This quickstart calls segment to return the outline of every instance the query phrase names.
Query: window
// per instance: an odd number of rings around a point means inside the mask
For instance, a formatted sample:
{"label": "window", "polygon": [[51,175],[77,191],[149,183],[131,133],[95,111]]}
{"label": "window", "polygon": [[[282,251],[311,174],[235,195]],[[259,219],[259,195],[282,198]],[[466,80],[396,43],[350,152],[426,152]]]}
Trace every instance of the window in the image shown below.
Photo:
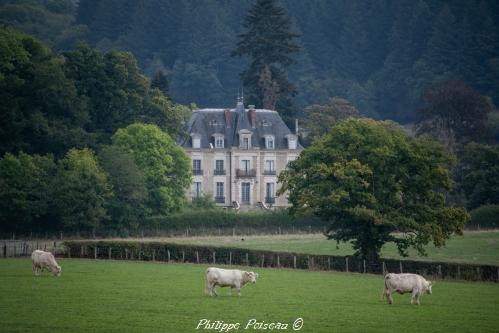
{"label": "window", "polygon": [[273,198],[275,195],[275,183],[266,183],[266,197],[269,198]]}
{"label": "window", "polygon": [[272,136],[267,136],[265,137],[266,145],[266,149],[273,149],[275,148],[274,143],[274,137]]}
{"label": "window", "polygon": [[265,171],[269,171],[270,172],[275,171],[275,161],[273,160],[266,160],[265,163]]}
{"label": "window", "polygon": [[214,161],[216,162],[215,166],[215,170],[214,174],[217,175],[223,175],[225,174],[224,165],[224,160],[218,160]]}
{"label": "window", "polygon": [[215,139],[215,148],[224,148],[224,137],[222,136],[216,136]]}
{"label": "window", "polygon": [[242,170],[246,171],[244,172],[249,172],[250,168],[250,160],[242,160],[241,162],[242,166]]}
{"label": "window", "polygon": [[248,182],[245,182],[241,183],[241,202],[244,204],[249,204],[250,202],[250,183]]}
{"label": "window", "polygon": [[201,160],[199,159],[195,159],[194,158],[192,167],[193,171],[193,174],[196,175],[202,175],[201,162]]}
{"label": "window", "polygon": [[200,182],[196,182],[194,183],[195,187],[195,194],[196,198],[197,198],[201,197],[202,191],[202,183]]}
{"label": "window", "polygon": [[195,148],[200,148],[201,144],[201,137],[197,134],[193,134],[191,135],[192,141],[192,147]]}
{"label": "window", "polygon": [[216,185],[216,198],[223,198],[224,196],[224,183],[222,182],[217,182]]}
{"label": "window", "polygon": [[248,137],[244,137],[243,140],[243,147],[241,148],[245,149],[249,149],[249,139]]}

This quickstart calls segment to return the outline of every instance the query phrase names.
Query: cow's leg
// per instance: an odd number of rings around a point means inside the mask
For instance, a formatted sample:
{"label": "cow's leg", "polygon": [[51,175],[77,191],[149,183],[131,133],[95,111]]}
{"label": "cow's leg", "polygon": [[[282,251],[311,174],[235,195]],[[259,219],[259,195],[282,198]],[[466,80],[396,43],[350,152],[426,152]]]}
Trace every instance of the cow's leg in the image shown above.
{"label": "cow's leg", "polygon": [[419,298],[418,300],[419,292],[417,289],[413,289],[412,293],[411,294],[411,304],[415,303],[414,302],[415,299],[416,301],[416,303],[419,304]]}
{"label": "cow's leg", "polygon": [[232,296],[232,291],[233,287],[231,286],[229,289],[229,296]]}
{"label": "cow's leg", "polygon": [[390,289],[386,289],[386,296],[389,304],[392,304],[393,303],[393,299],[391,290]]}

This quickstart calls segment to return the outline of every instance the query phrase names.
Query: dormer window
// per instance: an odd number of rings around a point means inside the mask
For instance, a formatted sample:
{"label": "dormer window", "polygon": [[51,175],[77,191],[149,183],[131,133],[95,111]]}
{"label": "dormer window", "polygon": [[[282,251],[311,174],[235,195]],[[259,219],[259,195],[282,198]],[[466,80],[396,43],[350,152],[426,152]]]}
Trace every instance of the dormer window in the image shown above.
{"label": "dormer window", "polygon": [[251,149],[251,131],[247,130],[243,130],[239,131],[239,148],[247,150],[247,149]]}
{"label": "dormer window", "polygon": [[198,134],[193,133],[192,135],[191,133],[192,144],[192,148],[201,148],[201,136]]}
{"label": "dormer window", "polygon": [[214,137],[215,148],[224,148],[224,136],[220,134],[215,134]]}
{"label": "dormer window", "polygon": [[297,136],[292,134],[290,134],[286,135],[286,136],[288,144],[288,149],[293,150],[297,149]]}
{"label": "dormer window", "polygon": [[270,135],[266,135],[265,138],[265,148],[268,149],[275,149],[275,140],[274,136]]}

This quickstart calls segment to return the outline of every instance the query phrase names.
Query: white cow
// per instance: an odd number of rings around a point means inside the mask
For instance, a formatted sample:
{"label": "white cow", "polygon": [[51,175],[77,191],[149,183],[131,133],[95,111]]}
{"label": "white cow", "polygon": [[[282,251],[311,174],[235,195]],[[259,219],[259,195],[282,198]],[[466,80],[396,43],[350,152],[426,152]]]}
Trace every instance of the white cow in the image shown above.
{"label": "white cow", "polygon": [[400,294],[411,293],[411,305],[415,299],[418,306],[420,303],[420,298],[424,292],[432,295],[432,282],[427,280],[421,276],[417,274],[406,273],[402,274],[388,273],[390,274],[385,275],[384,282],[384,289],[382,297],[386,296],[389,304],[393,304],[393,300],[392,295],[394,291]]}
{"label": "white cow", "polygon": [[258,277],[258,273],[243,271],[235,269],[224,269],[211,267],[206,270],[206,290],[209,294],[211,296],[215,295],[218,296],[215,290],[215,286],[224,287],[230,287],[230,296],[232,293],[232,289],[236,288],[240,297],[240,290],[245,284],[250,283],[256,283],[256,278]]}
{"label": "white cow", "polygon": [[32,268],[36,276],[41,272],[43,272],[44,267],[45,268],[50,271],[56,276],[60,276],[62,269],[57,263],[52,253],[39,250],[34,250],[31,256],[32,262]]}

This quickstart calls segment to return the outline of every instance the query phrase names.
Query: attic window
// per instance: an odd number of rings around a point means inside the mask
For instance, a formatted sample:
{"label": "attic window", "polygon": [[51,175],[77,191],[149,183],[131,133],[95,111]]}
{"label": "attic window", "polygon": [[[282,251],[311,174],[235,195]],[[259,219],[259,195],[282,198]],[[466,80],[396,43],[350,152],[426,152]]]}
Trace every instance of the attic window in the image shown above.
{"label": "attic window", "polygon": [[262,120],[264,121],[261,121],[260,125],[264,127],[268,127],[272,125],[272,123],[266,120]]}
{"label": "attic window", "polygon": [[210,120],[209,122],[209,126],[213,126],[222,125],[216,121],[218,120]]}

